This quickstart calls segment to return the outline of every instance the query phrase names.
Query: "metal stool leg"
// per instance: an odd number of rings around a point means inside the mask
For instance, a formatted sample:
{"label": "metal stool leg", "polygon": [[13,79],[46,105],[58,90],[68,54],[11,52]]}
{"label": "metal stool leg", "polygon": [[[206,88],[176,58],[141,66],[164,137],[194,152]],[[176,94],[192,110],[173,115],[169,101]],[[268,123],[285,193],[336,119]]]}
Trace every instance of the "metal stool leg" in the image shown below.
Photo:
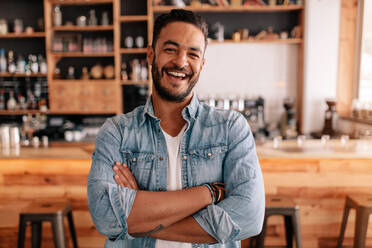
{"label": "metal stool leg", "polygon": [[285,226],[285,230],[286,238],[287,248],[293,248],[293,233],[292,216],[288,216],[286,215],[284,216]]}
{"label": "metal stool leg", "polygon": [[32,237],[31,235],[32,241],[32,248],[39,248],[41,247],[41,243],[42,227],[42,222],[40,221],[33,221],[32,224]]}
{"label": "metal stool leg", "polygon": [[77,240],[76,235],[73,219],[72,212],[71,210],[70,212],[68,212],[67,216],[68,218],[69,228],[73,243],[74,247],[74,248],[78,248]]}
{"label": "metal stool leg", "polygon": [[344,210],[342,221],[341,227],[340,234],[337,245],[337,248],[341,248],[342,246],[343,241],[346,228],[346,226],[350,210],[350,207],[348,201],[349,201],[348,198],[346,198]]}
{"label": "metal stool leg", "polygon": [[25,239],[26,223],[25,219],[23,215],[20,215],[19,223],[18,234],[18,248],[24,248]]}
{"label": "metal stool leg", "polygon": [[364,248],[365,246],[366,237],[368,226],[369,214],[367,210],[363,208],[359,208],[357,209],[356,210],[356,221],[355,225],[354,242],[354,248]]}
{"label": "metal stool leg", "polygon": [[296,248],[302,248],[301,230],[300,223],[300,214],[299,209],[296,209],[292,217],[292,223],[294,231],[294,234],[296,242]]}
{"label": "metal stool leg", "polygon": [[53,218],[52,223],[53,236],[55,247],[56,248],[66,248],[65,234],[64,227],[64,223],[63,216],[61,215],[57,215],[57,216]]}

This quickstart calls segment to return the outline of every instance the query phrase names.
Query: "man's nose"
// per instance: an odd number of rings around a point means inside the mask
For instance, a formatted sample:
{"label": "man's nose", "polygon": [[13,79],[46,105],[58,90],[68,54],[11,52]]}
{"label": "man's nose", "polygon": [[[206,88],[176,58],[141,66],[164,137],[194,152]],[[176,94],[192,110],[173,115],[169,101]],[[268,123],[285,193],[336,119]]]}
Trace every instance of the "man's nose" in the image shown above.
{"label": "man's nose", "polygon": [[176,66],[180,68],[184,68],[188,64],[187,57],[187,53],[183,51],[181,51],[177,53],[175,57],[173,62],[174,62]]}

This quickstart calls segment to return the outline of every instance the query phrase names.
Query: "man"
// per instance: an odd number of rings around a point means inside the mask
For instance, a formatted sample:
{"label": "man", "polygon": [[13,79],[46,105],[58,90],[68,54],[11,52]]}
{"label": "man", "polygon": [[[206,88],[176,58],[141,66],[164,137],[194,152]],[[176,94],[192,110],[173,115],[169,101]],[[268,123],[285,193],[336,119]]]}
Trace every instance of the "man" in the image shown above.
{"label": "man", "polygon": [[207,25],[200,17],[189,11],[181,10],[173,10],[158,17],[155,22],[152,46],[148,47],[148,62],[152,65],[153,91],[146,104],[125,115],[119,115],[106,121],[97,136],[92,165],[88,181],[88,201],[91,214],[98,231],[107,236],[105,247],[131,247],[136,248],[151,247],[240,247],[240,240],[256,235],[261,231],[264,214],[264,192],[262,175],[256,154],[254,140],[246,120],[239,113],[232,111],[217,110],[199,102],[192,90],[197,82],[205,61],[204,55],[207,44]]}

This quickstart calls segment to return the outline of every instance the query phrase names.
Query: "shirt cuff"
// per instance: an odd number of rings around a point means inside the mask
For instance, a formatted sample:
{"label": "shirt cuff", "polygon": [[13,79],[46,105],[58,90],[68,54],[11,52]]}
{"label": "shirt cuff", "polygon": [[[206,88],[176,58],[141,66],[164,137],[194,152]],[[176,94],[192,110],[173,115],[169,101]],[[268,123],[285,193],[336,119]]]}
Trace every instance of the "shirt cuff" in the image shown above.
{"label": "shirt cuff", "polygon": [[193,215],[194,218],[203,229],[220,243],[225,243],[233,240],[239,234],[240,230],[239,226],[233,221],[226,211],[217,205],[208,205],[205,209],[201,210]]}
{"label": "shirt cuff", "polygon": [[137,191],[129,188],[124,187],[117,185],[109,184],[109,197],[114,213],[122,228],[122,232],[116,237],[109,237],[108,239],[111,241],[126,239],[130,240],[135,238],[128,233],[127,219],[132,208]]}

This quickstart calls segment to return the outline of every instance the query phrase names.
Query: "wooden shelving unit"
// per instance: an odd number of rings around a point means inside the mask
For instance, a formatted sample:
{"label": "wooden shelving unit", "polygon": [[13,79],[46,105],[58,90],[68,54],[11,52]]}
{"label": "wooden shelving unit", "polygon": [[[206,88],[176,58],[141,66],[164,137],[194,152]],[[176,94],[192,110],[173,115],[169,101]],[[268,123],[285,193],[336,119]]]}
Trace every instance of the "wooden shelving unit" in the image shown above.
{"label": "wooden shelving unit", "polygon": [[54,31],[112,31],[114,30],[114,26],[113,25],[103,26],[78,26],[66,25],[68,26],[64,26],[52,27],[51,30]]}
{"label": "wooden shelving unit", "polygon": [[0,35],[0,39],[11,38],[11,39],[16,38],[45,38],[45,32],[35,32],[31,33],[9,33],[5,35]]}
{"label": "wooden shelving unit", "polygon": [[22,73],[0,73],[0,77],[47,77],[47,74],[37,73],[28,74]]}
{"label": "wooden shelving unit", "polygon": [[110,84],[115,83],[115,80],[113,79],[94,79],[84,80],[76,79],[72,80],[68,79],[55,79],[54,78],[53,83],[64,83],[68,84],[85,83],[93,83]]}
{"label": "wooden shelving unit", "polygon": [[[303,10],[304,8],[303,6],[297,5],[291,5],[263,6],[229,6],[225,7],[221,6],[213,6],[205,4],[200,7],[196,7],[186,6],[184,9],[196,12],[273,12],[288,11],[292,11]],[[170,11],[170,10],[176,8],[173,6],[153,6],[153,10],[155,13],[166,12]]]}

